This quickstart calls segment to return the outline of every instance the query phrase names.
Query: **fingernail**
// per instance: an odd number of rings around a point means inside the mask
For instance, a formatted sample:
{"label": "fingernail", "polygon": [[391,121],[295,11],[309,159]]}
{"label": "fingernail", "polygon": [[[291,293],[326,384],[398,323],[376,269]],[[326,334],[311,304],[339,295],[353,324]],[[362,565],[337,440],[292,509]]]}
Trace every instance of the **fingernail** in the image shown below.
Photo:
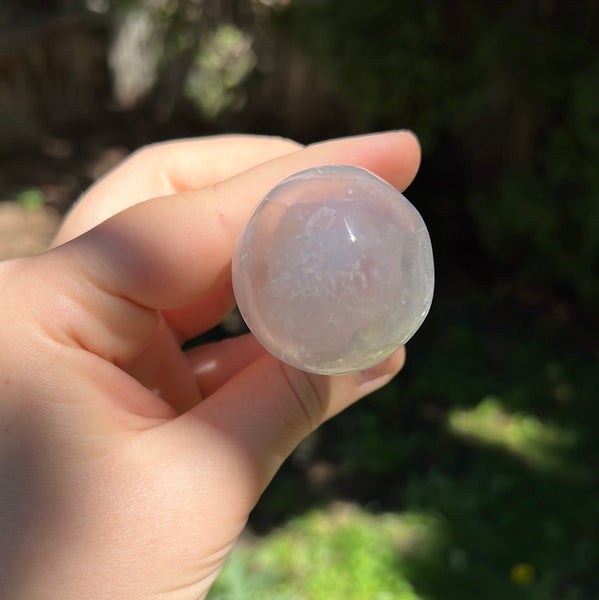
{"label": "fingernail", "polygon": [[370,382],[392,376],[394,372],[393,365],[393,360],[391,356],[380,363],[358,373],[358,376],[362,382]]}

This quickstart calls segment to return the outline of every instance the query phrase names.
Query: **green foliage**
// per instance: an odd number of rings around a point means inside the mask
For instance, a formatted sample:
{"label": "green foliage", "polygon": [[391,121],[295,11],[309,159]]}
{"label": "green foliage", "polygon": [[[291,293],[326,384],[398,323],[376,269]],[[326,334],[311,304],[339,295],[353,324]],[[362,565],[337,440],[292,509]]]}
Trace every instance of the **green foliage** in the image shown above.
{"label": "green foliage", "polygon": [[199,106],[203,114],[209,118],[215,118],[225,110],[230,109],[242,102],[242,96],[239,88],[242,81],[248,76],[255,64],[255,57],[251,49],[251,41],[247,35],[232,25],[221,25],[211,34],[201,46],[195,60],[195,64],[186,82],[186,95]]}
{"label": "green foliage", "polygon": [[426,101],[432,96],[440,100],[442,91],[448,84],[447,59],[437,52],[442,33],[441,15],[438,2],[419,2],[415,0],[399,3],[386,0],[374,0],[369,2],[336,0],[309,1],[295,0],[275,21],[278,27],[289,32],[296,43],[315,58],[338,86],[359,119],[359,127],[369,129],[385,126],[409,126],[416,129],[426,141],[429,133],[442,126],[443,112],[442,103]]}
{"label": "green foliage", "polygon": [[507,172],[491,189],[487,197],[483,198],[481,193],[476,194],[471,205],[482,238],[493,255],[512,267],[513,271],[523,280],[538,285],[559,285],[574,291],[585,308],[590,312],[599,296],[599,281],[594,274],[599,264],[599,130],[599,57],[594,57],[594,62],[584,61],[574,73],[568,73],[563,91],[564,116],[561,121],[549,124],[543,133],[545,140],[529,168]]}

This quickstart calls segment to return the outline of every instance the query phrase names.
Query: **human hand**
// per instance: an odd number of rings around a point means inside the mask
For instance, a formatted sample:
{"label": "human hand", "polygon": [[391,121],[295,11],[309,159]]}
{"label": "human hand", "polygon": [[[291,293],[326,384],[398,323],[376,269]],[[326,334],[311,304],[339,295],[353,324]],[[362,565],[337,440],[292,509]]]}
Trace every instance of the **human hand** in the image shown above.
{"label": "human hand", "polygon": [[348,405],[385,384],[400,370],[404,359],[403,349],[366,373],[330,377],[307,374],[284,365],[265,352],[250,335],[182,351],[182,343],[216,325],[234,306],[230,277],[230,260],[235,240],[258,201],[283,178],[303,169],[324,164],[351,164],[367,168],[403,190],[415,176],[420,157],[418,143],[411,134],[399,132],[336,140],[303,148],[293,142],[271,138],[227,136],[154,145],[135,154],[88,191],[66,219],[52,249],[39,256],[0,263],[0,299],[3,310],[0,341],[0,587],[7,599],[180,599],[204,597],[245,524],[248,514],[284,459],[307,434]]}

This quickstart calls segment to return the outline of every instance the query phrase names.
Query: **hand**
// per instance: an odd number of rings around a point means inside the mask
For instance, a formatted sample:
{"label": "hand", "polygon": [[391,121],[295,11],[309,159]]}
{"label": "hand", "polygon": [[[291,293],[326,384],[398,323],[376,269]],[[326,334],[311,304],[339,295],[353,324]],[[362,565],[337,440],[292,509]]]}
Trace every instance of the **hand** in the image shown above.
{"label": "hand", "polygon": [[182,351],[182,343],[216,325],[234,306],[230,277],[230,261],[234,242],[251,212],[267,191],[287,176],[302,169],[325,164],[351,164],[369,169],[403,190],[415,175],[419,161],[419,146],[412,134],[399,132],[336,140],[303,148],[287,140],[253,137],[219,137],[154,145],[136,153],[87,192],[67,217],[52,249],[39,256],[0,263],[0,479],[0,588],[7,599],[194,599],[204,597],[245,524],[248,514],[279,466],[304,436],[353,402],[385,384],[403,366],[403,349],[382,364],[361,374],[332,377],[309,375],[284,365],[266,353],[250,335]]}

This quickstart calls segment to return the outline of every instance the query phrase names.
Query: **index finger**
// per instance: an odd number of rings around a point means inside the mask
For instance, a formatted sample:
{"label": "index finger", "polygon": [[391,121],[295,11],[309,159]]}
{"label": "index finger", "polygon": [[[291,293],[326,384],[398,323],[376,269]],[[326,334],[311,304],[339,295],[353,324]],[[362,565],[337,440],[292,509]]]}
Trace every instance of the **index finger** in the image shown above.
{"label": "index finger", "polygon": [[219,136],[164,142],[147,146],[135,152],[122,163],[94,184],[79,200],[67,215],[52,245],[56,246],[83,233],[115,214],[146,200],[212,185],[274,158],[299,150],[303,147],[294,141],[277,137],[241,135],[225,135]]}

